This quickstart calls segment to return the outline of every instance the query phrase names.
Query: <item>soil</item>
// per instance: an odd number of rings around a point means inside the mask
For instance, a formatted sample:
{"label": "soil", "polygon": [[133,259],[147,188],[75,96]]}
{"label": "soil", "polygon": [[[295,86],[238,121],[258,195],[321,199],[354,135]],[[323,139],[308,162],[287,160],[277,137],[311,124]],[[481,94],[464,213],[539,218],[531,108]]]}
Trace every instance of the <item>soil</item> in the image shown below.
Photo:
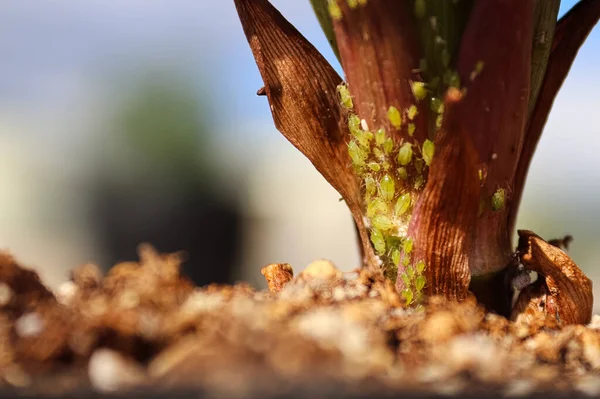
{"label": "soil", "polygon": [[159,392],[194,392],[194,397],[288,397],[393,396],[401,392],[423,395],[526,395],[546,393],[554,398],[557,394],[600,395],[600,316],[594,316],[589,326],[573,325],[562,327],[534,320],[516,323],[485,311],[471,298],[456,304],[434,296],[417,309],[405,308],[393,285],[378,274],[365,270],[343,273],[327,260],[314,262],[295,278],[289,264],[271,264],[262,270],[269,284],[269,291],[257,291],[245,284],[196,287],[179,273],[182,257],[178,254],[159,254],[146,245],[140,247],[140,261],[116,264],[105,276],[96,265],[86,264],[72,271],[72,278],[53,293],[43,285],[35,273],[20,266],[10,255],[0,253],[0,391],[22,395],[65,395],[87,397],[108,393],[156,398]]}

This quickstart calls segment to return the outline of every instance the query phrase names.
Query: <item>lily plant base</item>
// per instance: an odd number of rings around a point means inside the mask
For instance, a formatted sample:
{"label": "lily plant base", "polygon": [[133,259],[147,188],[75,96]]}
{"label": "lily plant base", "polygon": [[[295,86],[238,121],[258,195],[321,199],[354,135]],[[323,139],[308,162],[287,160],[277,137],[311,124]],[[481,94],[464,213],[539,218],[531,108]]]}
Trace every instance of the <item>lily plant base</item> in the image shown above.
{"label": "lily plant base", "polygon": [[[247,285],[195,287],[179,273],[181,258],[178,254],[159,255],[149,246],[140,246],[140,261],[117,264],[105,276],[95,265],[85,265],[73,270],[72,278],[53,293],[44,286],[33,271],[22,268],[11,256],[0,254],[0,375],[5,395],[83,397],[174,397],[177,391],[185,397],[369,397],[463,395],[498,397],[505,395],[557,397],[600,393],[600,316],[593,317],[589,325],[559,325],[555,319],[538,315],[514,321],[485,311],[472,296],[457,304],[438,297],[428,297],[420,308],[406,308],[393,283],[366,269],[343,273],[328,261],[315,261],[296,277],[288,264],[272,264],[262,269],[270,288],[259,292]],[[548,302],[554,293],[551,283],[543,294]]]}

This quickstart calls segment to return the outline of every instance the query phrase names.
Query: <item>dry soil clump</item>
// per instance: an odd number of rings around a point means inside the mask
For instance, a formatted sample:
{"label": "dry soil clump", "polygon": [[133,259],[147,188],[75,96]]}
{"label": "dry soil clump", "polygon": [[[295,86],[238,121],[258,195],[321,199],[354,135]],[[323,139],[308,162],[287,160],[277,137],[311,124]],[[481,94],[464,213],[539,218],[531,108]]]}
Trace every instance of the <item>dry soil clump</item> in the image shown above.
{"label": "dry soil clump", "polygon": [[429,298],[421,308],[405,308],[392,283],[367,270],[343,273],[328,261],[316,261],[294,278],[290,264],[273,264],[262,269],[271,290],[258,292],[248,285],[194,287],[179,271],[181,258],[178,254],[159,255],[149,246],[140,247],[140,261],[117,264],[105,276],[95,265],[84,265],[73,271],[72,278],[54,293],[47,289],[33,272],[23,268],[9,255],[0,255],[0,373],[5,389],[18,387],[19,392],[53,394],[90,388],[105,392],[139,389],[202,389],[216,396],[223,394],[267,394],[298,386],[334,384],[357,390],[412,391],[457,394],[465,392],[491,391],[520,396],[535,391],[577,391],[588,394],[600,394],[600,318],[596,315],[590,325],[560,327],[544,321],[515,323],[497,315],[486,313],[472,298],[456,304],[437,297]]}

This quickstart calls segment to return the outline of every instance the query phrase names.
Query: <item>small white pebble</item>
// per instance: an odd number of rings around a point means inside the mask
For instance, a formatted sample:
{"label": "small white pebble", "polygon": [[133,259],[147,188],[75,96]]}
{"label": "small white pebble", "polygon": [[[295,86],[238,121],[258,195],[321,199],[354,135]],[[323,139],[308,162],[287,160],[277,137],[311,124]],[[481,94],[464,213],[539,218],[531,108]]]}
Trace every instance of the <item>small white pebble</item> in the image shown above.
{"label": "small white pebble", "polygon": [[11,365],[6,368],[2,374],[2,376],[7,383],[12,386],[20,388],[24,388],[29,386],[32,382],[31,378],[20,366],[16,365]]}
{"label": "small white pebble", "polygon": [[346,293],[343,287],[337,286],[333,289],[333,299],[338,302],[342,301],[346,299]]}
{"label": "small white pebble", "polygon": [[589,325],[587,326],[594,329],[600,329],[600,315],[593,315],[593,316]]}
{"label": "small white pebble", "polygon": [[149,341],[155,339],[160,327],[160,320],[159,316],[153,313],[146,311],[144,311],[139,314],[138,323],[138,331],[142,334],[140,335]]}
{"label": "small white pebble", "polygon": [[15,322],[14,327],[16,334],[23,338],[27,337],[31,337],[39,335],[44,329],[44,322],[38,313],[33,312],[31,313],[27,313],[18,318]]}
{"label": "small white pebble", "polygon": [[405,316],[409,313],[408,312],[406,309],[398,307],[399,308],[393,308],[389,313],[391,317],[392,317],[400,318]]}
{"label": "small white pebble", "polygon": [[579,391],[586,395],[591,396],[598,396],[600,393],[600,376],[590,375],[589,376],[583,377],[575,383],[575,388]]}
{"label": "small white pebble", "polygon": [[452,371],[447,366],[435,363],[430,365],[422,367],[416,375],[418,381],[426,384],[433,383],[446,380],[452,375]]}
{"label": "small white pebble", "polygon": [[442,383],[435,384],[433,388],[435,392],[441,395],[450,396],[454,396],[463,391],[464,391],[467,385],[465,381],[459,378],[454,378],[447,380]]}
{"label": "small white pebble", "polygon": [[338,311],[333,309],[322,308],[305,313],[298,317],[298,328],[301,333],[315,340],[319,344],[323,346],[337,347],[344,355],[351,357],[365,355],[369,349],[369,335],[367,330],[360,324],[349,320],[343,317]]}
{"label": "small white pebble", "polygon": [[88,376],[93,387],[97,390],[103,392],[112,392],[130,388],[141,385],[145,379],[145,373],[143,368],[133,360],[127,358],[115,351],[103,348],[97,350],[91,355],[88,366]]}
{"label": "small white pebble", "polygon": [[345,272],[347,273],[343,273],[343,275],[344,279],[350,281],[358,279],[360,276],[361,275],[357,272]]}
{"label": "small white pebble", "polygon": [[192,315],[213,311],[221,307],[225,302],[223,296],[219,293],[208,293],[201,291],[197,291],[188,296],[181,309],[184,313]]}
{"label": "small white pebble", "polygon": [[518,396],[525,396],[529,394],[535,390],[535,386],[534,382],[529,380],[518,379],[511,382],[506,388],[504,394],[507,396],[515,397]]}
{"label": "small white pebble", "polygon": [[302,275],[309,278],[332,279],[341,276],[341,272],[339,270],[332,262],[325,260],[318,260],[313,262],[312,262],[302,271]]}
{"label": "small white pebble", "polygon": [[489,337],[483,334],[469,334],[457,336],[449,342],[448,350],[449,349],[447,360],[451,368],[458,370],[469,370],[476,371],[479,377],[484,380],[495,379],[500,377],[505,370],[506,353],[500,348],[496,342]]}
{"label": "small white pebble", "polygon": [[56,297],[59,303],[63,305],[67,305],[71,303],[77,292],[79,288],[73,281],[66,281],[59,286],[56,292]]}
{"label": "small white pebble", "polygon": [[125,291],[120,295],[119,300],[119,305],[124,309],[132,309],[138,306],[140,301],[139,295],[136,292],[132,291]]}
{"label": "small white pebble", "polygon": [[9,304],[14,294],[12,289],[8,284],[1,282],[0,283],[0,306],[5,306]]}

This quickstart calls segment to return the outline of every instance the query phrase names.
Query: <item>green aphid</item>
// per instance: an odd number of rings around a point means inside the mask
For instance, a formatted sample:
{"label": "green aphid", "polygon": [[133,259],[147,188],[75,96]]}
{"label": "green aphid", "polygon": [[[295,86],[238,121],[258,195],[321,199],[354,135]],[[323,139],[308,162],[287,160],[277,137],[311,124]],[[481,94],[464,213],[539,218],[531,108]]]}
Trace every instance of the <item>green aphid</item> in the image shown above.
{"label": "green aphid", "polygon": [[397,248],[395,248],[392,252],[390,257],[391,257],[392,262],[396,267],[399,265],[400,261],[400,256],[401,254],[399,249]]}
{"label": "green aphid", "polygon": [[434,143],[430,140],[426,139],[424,143],[423,142],[422,155],[423,159],[426,165],[429,166],[431,162],[435,152],[435,147]]}
{"label": "green aphid", "polygon": [[393,199],[395,192],[395,183],[392,177],[388,174],[385,174],[381,179],[379,189],[380,187],[380,192],[383,199],[390,201]]}
{"label": "green aphid", "polygon": [[383,235],[379,229],[373,228],[371,231],[370,238],[373,245],[376,251],[379,255],[383,255],[385,252],[386,247],[386,243],[384,238]]}
{"label": "green aphid", "polygon": [[397,218],[407,212],[410,206],[411,202],[411,196],[409,193],[405,193],[400,196],[397,201],[394,208],[394,213]]}
{"label": "green aphid", "polygon": [[437,129],[441,129],[443,122],[443,114],[439,114],[436,118],[436,127]]}
{"label": "green aphid", "polygon": [[347,0],[347,3],[350,8],[353,9],[357,8],[359,4],[359,1],[357,0]]}
{"label": "green aphid", "polygon": [[354,133],[361,130],[361,122],[359,117],[355,114],[351,114],[348,119],[348,126],[351,134],[355,135],[357,133]]}
{"label": "green aphid", "polygon": [[338,85],[337,87],[337,91],[340,97],[340,101],[343,107],[347,109],[352,109],[353,107],[353,103],[352,98],[348,89],[346,85],[342,83],[342,84]]}
{"label": "green aphid", "polygon": [[415,190],[419,190],[423,185],[424,183],[424,179],[422,175],[419,175],[415,178],[414,185]]}
{"label": "green aphid", "polygon": [[409,288],[407,288],[402,291],[402,296],[405,300],[406,307],[412,303],[413,299],[413,293],[411,289]]}
{"label": "green aphid", "polygon": [[412,266],[408,266],[407,268],[406,266],[406,273],[409,277],[412,280],[415,276],[415,271],[413,267]]}
{"label": "green aphid", "polygon": [[446,85],[450,87],[460,88],[460,77],[456,70],[446,70],[443,76],[443,80]]}
{"label": "green aphid", "polygon": [[370,141],[372,140],[373,136],[372,132],[359,130],[355,132],[354,136],[358,142],[359,144],[367,153],[370,152]]}
{"label": "green aphid", "polygon": [[405,166],[409,164],[412,160],[413,155],[412,144],[405,142],[400,148],[398,153],[397,160],[400,165]]}
{"label": "green aphid", "polygon": [[376,191],[377,188],[376,183],[372,176],[368,175],[364,180],[365,182],[365,186],[366,192],[370,195],[375,195]]}
{"label": "green aphid", "polygon": [[409,254],[412,252],[413,246],[413,242],[412,238],[408,237],[403,241],[403,250],[405,254]]}
{"label": "green aphid", "polygon": [[367,217],[372,218],[377,215],[380,214],[387,214],[388,212],[388,206],[386,202],[381,199],[377,198],[374,198],[367,206]]}
{"label": "green aphid", "polygon": [[388,137],[383,144],[382,147],[385,154],[388,155],[392,152],[394,145],[392,138]]}
{"label": "green aphid", "polygon": [[416,106],[414,104],[409,107],[407,112],[407,116],[409,120],[413,120],[416,116],[418,114],[418,110]]}
{"label": "green aphid", "polygon": [[372,226],[382,231],[386,231],[391,230],[394,226],[390,218],[384,215],[377,215],[371,219]]}
{"label": "green aphid", "polygon": [[474,69],[471,73],[470,76],[470,80],[473,81],[474,81],[477,76],[481,73],[484,67],[485,63],[481,60],[477,62]]}
{"label": "green aphid", "polygon": [[415,81],[411,83],[411,88],[413,95],[417,101],[423,100],[427,95],[427,90],[426,86],[424,82],[416,81]]}
{"label": "green aphid", "polygon": [[421,19],[425,17],[426,13],[426,1],[424,0],[415,0],[414,9],[415,16],[419,19]]}
{"label": "green aphid", "polygon": [[328,9],[329,13],[333,20],[338,20],[342,19],[342,11],[338,4],[336,0],[328,0]]}
{"label": "green aphid", "polygon": [[404,254],[402,261],[402,263],[404,267],[408,267],[411,261],[411,258],[409,254]]}
{"label": "green aphid", "polygon": [[367,157],[367,152],[358,145],[356,141],[353,140],[348,143],[348,152],[351,158],[353,166],[360,168],[365,166],[365,161]]}
{"label": "green aphid", "polygon": [[375,172],[377,172],[381,169],[381,165],[379,163],[375,162],[369,162],[367,165],[367,167],[371,170]]}
{"label": "green aphid", "polygon": [[415,282],[415,289],[418,291],[422,291],[425,285],[426,281],[425,277],[421,275],[420,275],[416,277]]}
{"label": "green aphid", "polygon": [[413,136],[416,129],[416,127],[414,123],[409,123],[408,126],[408,133],[411,138]]}
{"label": "green aphid", "polygon": [[444,105],[442,100],[438,97],[432,97],[430,101],[430,109],[435,112],[439,114],[443,112],[443,107]]}
{"label": "green aphid", "polygon": [[414,165],[417,172],[417,173],[421,174],[423,170],[424,164],[423,160],[418,158],[414,160]]}
{"label": "green aphid", "polygon": [[396,128],[396,129],[400,129],[402,123],[401,114],[399,110],[395,107],[394,106],[390,106],[387,113],[387,116],[392,126]]}
{"label": "green aphid", "polygon": [[434,90],[437,89],[440,82],[440,77],[438,76],[436,76],[429,80],[428,85],[430,88]]}
{"label": "green aphid", "polygon": [[378,158],[380,159],[384,158],[384,154],[382,150],[380,148],[376,147],[374,147],[373,150],[374,155]]}
{"label": "green aphid", "polygon": [[407,180],[408,178],[408,173],[405,167],[399,167],[397,170],[398,177],[403,180]]}
{"label": "green aphid", "polygon": [[425,268],[425,264],[424,261],[421,260],[417,262],[415,266],[416,268],[416,270],[419,275],[422,274]]}
{"label": "green aphid", "polygon": [[375,140],[377,145],[383,145],[386,140],[386,133],[384,129],[378,129],[376,133],[375,134]]}
{"label": "green aphid", "polygon": [[451,58],[450,54],[446,48],[443,48],[441,52],[441,59],[443,67],[446,68],[449,66],[450,62],[450,58]]}
{"label": "green aphid", "polygon": [[492,195],[491,204],[492,211],[497,211],[501,210],[504,206],[505,202],[505,198],[506,190],[502,188],[500,188]]}
{"label": "green aphid", "polygon": [[388,161],[384,161],[383,160],[382,165],[383,170],[387,171],[389,170],[391,166],[389,162]]}
{"label": "green aphid", "polygon": [[479,180],[482,181],[483,181],[483,171],[484,170],[480,169],[478,171]]}
{"label": "green aphid", "polygon": [[405,273],[404,272],[401,276],[401,278],[403,282],[407,287],[411,285],[411,280],[409,276]]}

